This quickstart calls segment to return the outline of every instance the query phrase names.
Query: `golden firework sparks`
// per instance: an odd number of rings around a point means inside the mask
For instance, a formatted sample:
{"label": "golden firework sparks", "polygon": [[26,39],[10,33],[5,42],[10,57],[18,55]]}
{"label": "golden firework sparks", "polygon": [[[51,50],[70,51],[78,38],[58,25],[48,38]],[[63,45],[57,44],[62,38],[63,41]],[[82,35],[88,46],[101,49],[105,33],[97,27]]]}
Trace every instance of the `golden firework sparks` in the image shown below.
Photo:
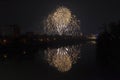
{"label": "golden firework sparks", "polygon": [[60,7],[58,7],[53,13],[49,14],[46,20],[44,20],[44,27],[45,25],[44,29],[46,33],[51,34],[56,34],[63,35],[61,34],[70,35],[71,34],[72,35],[76,35],[77,30],[79,34],[80,30],[80,26],[79,25],[80,21],[76,19],[75,15],[72,15],[71,11],[67,8],[62,6]]}

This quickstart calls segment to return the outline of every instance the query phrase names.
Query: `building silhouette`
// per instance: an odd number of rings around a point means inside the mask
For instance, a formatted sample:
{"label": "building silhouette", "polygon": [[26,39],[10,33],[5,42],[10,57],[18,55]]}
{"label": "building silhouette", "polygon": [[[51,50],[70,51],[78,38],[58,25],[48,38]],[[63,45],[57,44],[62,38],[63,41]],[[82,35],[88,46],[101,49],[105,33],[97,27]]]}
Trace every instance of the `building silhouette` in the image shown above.
{"label": "building silhouette", "polygon": [[18,37],[20,34],[20,27],[18,25],[14,24],[15,25],[0,25],[0,35],[3,36],[9,36]]}

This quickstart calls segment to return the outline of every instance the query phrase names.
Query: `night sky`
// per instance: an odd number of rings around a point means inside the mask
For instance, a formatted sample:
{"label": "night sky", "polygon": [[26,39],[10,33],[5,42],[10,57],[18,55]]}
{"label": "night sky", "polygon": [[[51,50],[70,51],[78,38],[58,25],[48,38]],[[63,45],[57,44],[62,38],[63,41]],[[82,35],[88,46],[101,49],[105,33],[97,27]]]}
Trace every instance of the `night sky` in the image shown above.
{"label": "night sky", "polygon": [[102,27],[104,23],[117,22],[119,19],[120,21],[120,1],[118,0],[36,0],[38,1],[34,0],[0,0],[0,24],[16,24],[20,25],[22,32],[31,31],[38,31],[36,32],[42,31],[43,26],[42,23],[43,19],[52,11],[58,6],[61,5],[65,6],[71,10],[73,14],[77,16],[78,20],[79,18],[81,22],[80,24],[81,30],[83,33],[97,33],[101,31],[101,27]]}

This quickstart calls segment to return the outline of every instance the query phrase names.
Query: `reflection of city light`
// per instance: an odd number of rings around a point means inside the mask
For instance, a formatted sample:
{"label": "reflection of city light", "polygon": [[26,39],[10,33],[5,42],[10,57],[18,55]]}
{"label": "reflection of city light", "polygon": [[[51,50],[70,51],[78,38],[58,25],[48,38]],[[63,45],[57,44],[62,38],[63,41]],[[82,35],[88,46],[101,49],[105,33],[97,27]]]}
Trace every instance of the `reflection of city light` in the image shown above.
{"label": "reflection of city light", "polygon": [[52,38],[55,40],[56,40],[56,38]]}
{"label": "reflection of city light", "polygon": [[76,19],[77,18],[73,15],[72,14],[70,10],[68,8],[61,6],[62,7],[58,7],[53,13],[49,14],[47,18],[44,22],[44,24],[45,28],[44,26],[45,33],[50,34],[55,34],[64,35],[62,34],[69,35],[74,35],[78,34],[79,31],[80,33],[80,26],[79,25],[80,21]]}
{"label": "reflection of city light", "polygon": [[47,41],[49,41],[49,38],[47,38]]}
{"label": "reflection of city light", "polygon": [[7,58],[7,55],[5,54],[2,56],[5,58]]}
{"label": "reflection of city light", "polygon": [[96,41],[91,41],[92,44],[96,44]]}
{"label": "reflection of city light", "polygon": [[6,43],[7,41],[8,40],[4,39],[3,42]]}
{"label": "reflection of city light", "polygon": [[23,54],[26,54],[26,51],[23,51]]}
{"label": "reflection of city light", "polygon": [[77,50],[76,47],[72,46],[74,47],[63,47],[56,49],[49,49],[49,47],[46,51],[45,49],[45,56],[47,57],[45,57],[48,62],[50,65],[55,67],[55,69],[56,67],[58,71],[63,72],[69,71],[72,67],[72,64],[74,64],[78,58],[78,54],[80,53],[80,49],[79,51],[77,47]]}
{"label": "reflection of city light", "polygon": [[44,39],[40,39],[38,40],[42,42],[43,40]]}

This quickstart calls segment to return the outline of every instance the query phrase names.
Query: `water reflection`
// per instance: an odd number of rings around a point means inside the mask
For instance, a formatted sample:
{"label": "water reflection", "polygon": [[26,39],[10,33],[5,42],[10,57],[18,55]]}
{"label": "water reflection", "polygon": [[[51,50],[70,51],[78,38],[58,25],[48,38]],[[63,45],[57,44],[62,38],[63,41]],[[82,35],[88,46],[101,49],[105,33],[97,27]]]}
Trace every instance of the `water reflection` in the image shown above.
{"label": "water reflection", "polygon": [[51,48],[47,48],[45,51],[45,59],[49,64],[50,65],[56,68],[58,71],[63,72],[69,71],[72,67],[72,64],[76,63],[77,60],[79,56],[80,50],[80,46],[70,46],[72,47],[68,46],[66,47],[62,47],[53,49]]}

